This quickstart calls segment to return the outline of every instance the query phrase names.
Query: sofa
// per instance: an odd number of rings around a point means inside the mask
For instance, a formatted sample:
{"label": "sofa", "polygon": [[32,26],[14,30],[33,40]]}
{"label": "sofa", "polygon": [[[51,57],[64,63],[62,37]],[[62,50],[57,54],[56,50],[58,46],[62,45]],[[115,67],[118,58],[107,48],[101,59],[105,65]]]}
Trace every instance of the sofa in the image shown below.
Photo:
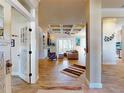
{"label": "sofa", "polygon": [[76,50],[70,50],[72,51],[68,51],[66,52],[68,60],[78,60],[78,51]]}

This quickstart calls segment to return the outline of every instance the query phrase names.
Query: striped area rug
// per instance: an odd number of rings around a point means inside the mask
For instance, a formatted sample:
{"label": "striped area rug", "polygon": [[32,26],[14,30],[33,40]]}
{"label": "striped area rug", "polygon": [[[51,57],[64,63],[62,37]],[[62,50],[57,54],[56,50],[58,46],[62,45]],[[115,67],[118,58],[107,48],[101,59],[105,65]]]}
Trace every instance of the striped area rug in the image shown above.
{"label": "striped area rug", "polygon": [[86,69],[86,67],[81,65],[74,64],[69,67],[62,70],[61,72],[69,76],[76,78],[80,77],[81,75],[85,73]]}

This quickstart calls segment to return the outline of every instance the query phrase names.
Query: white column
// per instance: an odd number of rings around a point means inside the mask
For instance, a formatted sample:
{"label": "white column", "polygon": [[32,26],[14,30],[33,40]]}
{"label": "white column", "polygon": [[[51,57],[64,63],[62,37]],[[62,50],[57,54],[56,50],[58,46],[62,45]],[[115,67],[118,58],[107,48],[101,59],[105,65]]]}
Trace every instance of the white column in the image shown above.
{"label": "white column", "polygon": [[31,61],[31,70],[32,74],[31,83],[36,83],[39,77],[39,75],[38,71],[39,73],[38,68],[39,56],[38,43],[39,43],[38,40],[38,34],[39,36],[38,31],[38,10],[36,9],[32,9],[32,13],[35,18],[35,20],[31,22],[31,26],[32,30],[31,35],[31,48],[32,52]]}
{"label": "white column", "polygon": [[87,0],[86,3],[86,17],[88,36],[88,51],[86,55],[87,56],[86,59],[86,66],[87,70],[86,74],[87,80],[89,82],[87,82],[90,88],[102,88],[101,79],[101,0]]}

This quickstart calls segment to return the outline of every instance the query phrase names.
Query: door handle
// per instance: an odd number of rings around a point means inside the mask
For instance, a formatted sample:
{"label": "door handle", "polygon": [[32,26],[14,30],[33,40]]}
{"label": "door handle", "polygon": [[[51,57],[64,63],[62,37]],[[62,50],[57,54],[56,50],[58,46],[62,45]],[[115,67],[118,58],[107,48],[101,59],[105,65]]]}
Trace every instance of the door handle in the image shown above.
{"label": "door handle", "polygon": [[12,64],[10,61],[11,60],[6,60],[6,74],[9,74],[11,72]]}

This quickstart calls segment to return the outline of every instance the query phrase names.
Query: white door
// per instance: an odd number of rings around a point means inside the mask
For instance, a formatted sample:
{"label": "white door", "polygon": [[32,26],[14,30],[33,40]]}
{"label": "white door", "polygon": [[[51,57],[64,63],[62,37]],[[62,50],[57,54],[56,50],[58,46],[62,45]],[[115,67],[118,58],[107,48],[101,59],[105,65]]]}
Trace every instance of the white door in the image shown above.
{"label": "white door", "polygon": [[21,44],[20,49],[20,77],[28,83],[31,83],[31,56],[30,52],[31,48],[31,31],[28,30],[30,30],[28,26],[24,26],[26,27],[21,28],[21,31],[20,36],[21,34],[20,39],[20,46]]}
{"label": "white door", "polygon": [[4,58],[3,54],[4,56],[3,52],[0,51],[0,93],[5,93],[5,83],[4,85],[5,81],[5,69]]}
{"label": "white door", "polygon": [[[5,43],[4,38],[4,17],[3,19],[4,15],[4,12],[3,14],[4,9],[0,4],[0,93],[5,93],[5,74],[6,76],[5,69],[6,66],[4,60],[4,55],[5,51],[4,51],[6,47],[6,45],[7,45],[9,44]],[[7,51],[7,53],[8,53],[8,52]]]}

